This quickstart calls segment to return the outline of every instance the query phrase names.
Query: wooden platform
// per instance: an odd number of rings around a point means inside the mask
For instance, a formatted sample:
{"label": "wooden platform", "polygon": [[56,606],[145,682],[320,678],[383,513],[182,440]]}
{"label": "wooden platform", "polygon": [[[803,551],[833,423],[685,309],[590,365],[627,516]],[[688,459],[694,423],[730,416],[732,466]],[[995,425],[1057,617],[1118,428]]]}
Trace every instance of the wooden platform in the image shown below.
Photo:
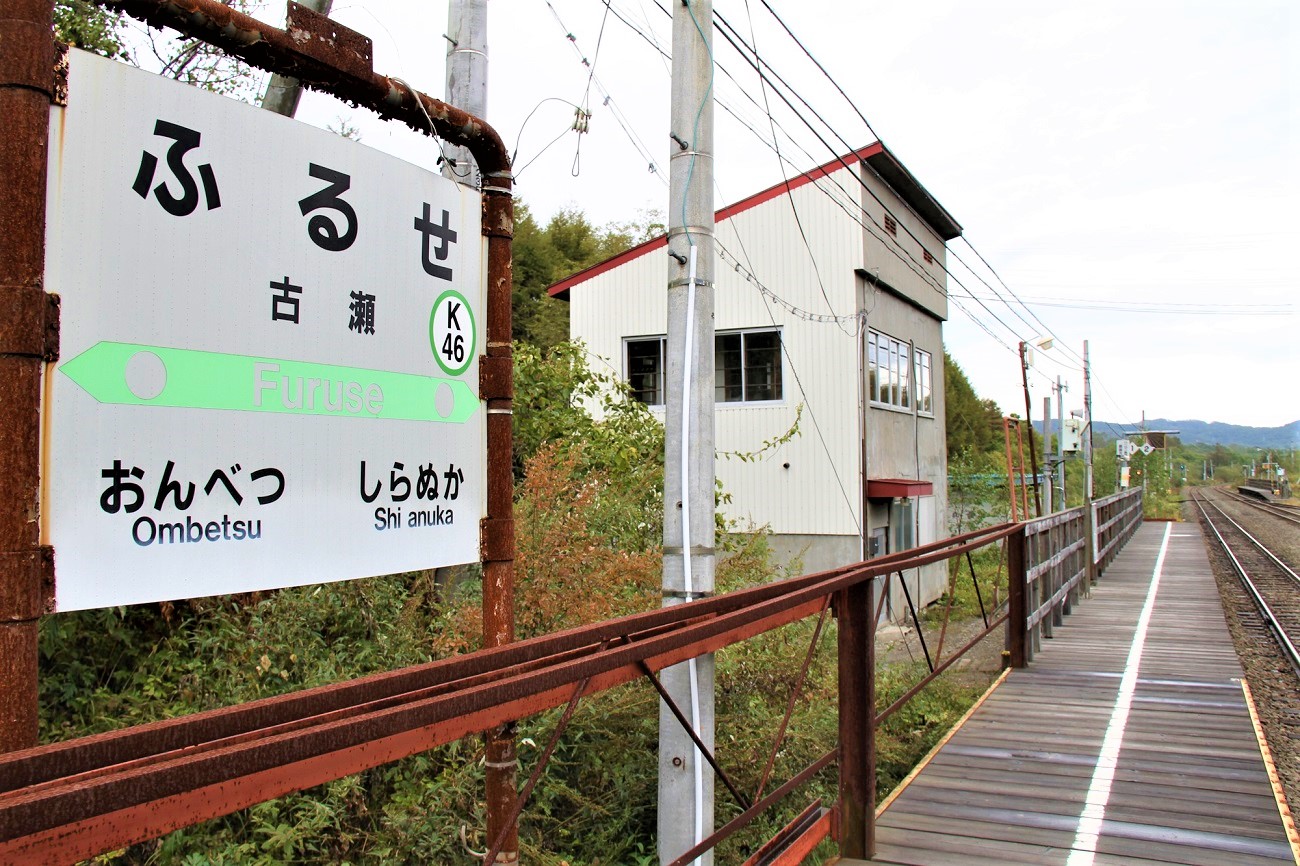
{"label": "wooden platform", "polygon": [[1036,655],[1029,668],[1012,672],[879,817],[877,863],[931,866],[994,864],[1192,864],[1245,866],[1296,862],[1251,720],[1237,662],[1200,534],[1194,524],[1145,523],[1095,588]]}

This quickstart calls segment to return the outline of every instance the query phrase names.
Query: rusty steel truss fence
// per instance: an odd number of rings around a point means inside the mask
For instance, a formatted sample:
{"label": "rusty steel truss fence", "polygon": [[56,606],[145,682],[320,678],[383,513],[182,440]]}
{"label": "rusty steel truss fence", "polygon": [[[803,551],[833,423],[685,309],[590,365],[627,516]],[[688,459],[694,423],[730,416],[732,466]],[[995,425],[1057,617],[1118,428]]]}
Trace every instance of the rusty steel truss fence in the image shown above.
{"label": "rusty steel truss fence", "polygon": [[[1021,531],[1009,523],[864,563],[578,628],[429,664],[213,711],[0,756],[0,862],[74,862],[471,735],[555,707],[566,707],[546,753],[551,749],[579,700],[624,682],[654,677],[660,669],[808,617],[837,616],[840,676],[840,745],[791,778],[769,785],[770,768],[753,796],[736,790],[711,755],[710,761],[745,811],[683,857],[683,864],[749,823],[823,769],[838,764],[841,795],[835,809],[819,810],[786,836],[793,850],[806,850],[810,833],[822,838],[836,825],[842,849],[860,857],[869,849],[875,796],[874,729],[902,703],[876,714],[874,706],[874,637],[879,583],[898,571],[959,557]],[[512,826],[543,768],[541,761],[505,816]],[[936,665],[931,680],[959,657],[961,650]],[[1006,615],[993,621],[984,635],[1005,623]]]}

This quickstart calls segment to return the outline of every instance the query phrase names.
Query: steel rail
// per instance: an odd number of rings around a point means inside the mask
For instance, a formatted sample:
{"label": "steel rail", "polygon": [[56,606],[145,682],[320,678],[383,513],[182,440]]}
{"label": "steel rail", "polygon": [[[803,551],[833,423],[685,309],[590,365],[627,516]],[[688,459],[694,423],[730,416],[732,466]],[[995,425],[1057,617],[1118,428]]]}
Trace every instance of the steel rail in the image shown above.
{"label": "steel rail", "polygon": [[1270,502],[1265,502],[1226,489],[1222,491],[1233,501],[1246,505],[1283,520],[1300,525],[1300,515],[1293,506]]}
{"label": "steel rail", "polygon": [[1296,583],[1300,586],[1300,575],[1272,552],[1264,543],[1260,541],[1216,504],[1207,499],[1206,501],[1218,511],[1220,515],[1251,542],[1254,547]]}
{"label": "steel rail", "polygon": [[[1300,676],[1300,652],[1287,634],[1276,615],[1261,593],[1259,589],[1213,521],[1205,507],[1206,503],[1213,506],[1221,515],[1245,534],[1254,544],[1275,561],[1281,564],[1269,551],[1206,497],[1194,495],[1193,499],[1196,503],[1206,523],[1214,534],[1223,551],[1227,555],[1245,588],[1259,610],[1264,622],[1295,671]],[[1284,565],[1282,566],[1292,579],[1297,579],[1295,573]]]}

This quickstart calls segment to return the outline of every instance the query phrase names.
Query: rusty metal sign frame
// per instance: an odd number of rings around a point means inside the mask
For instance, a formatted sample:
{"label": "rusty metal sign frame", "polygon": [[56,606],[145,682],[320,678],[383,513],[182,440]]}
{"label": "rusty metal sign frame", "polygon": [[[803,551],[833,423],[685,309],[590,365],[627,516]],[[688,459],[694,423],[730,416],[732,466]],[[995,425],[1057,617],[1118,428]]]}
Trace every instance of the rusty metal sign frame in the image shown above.
{"label": "rusty metal sign frame", "polygon": [[[7,409],[0,427],[0,753],[35,745],[37,730],[37,640],[39,619],[53,594],[53,551],[39,544],[41,378],[44,365],[58,359],[58,298],[44,292],[44,237],[49,108],[57,99],[56,46],[52,38],[53,0],[15,0],[6,4],[0,35],[0,110],[6,118],[6,134],[0,138],[0,185],[7,189],[0,206],[0,231],[9,241],[0,246],[0,396]],[[204,41],[256,67],[295,78],[304,85],[469,149],[482,172],[482,232],[488,242],[487,346],[480,363],[480,398],[487,402],[487,515],[480,526],[480,548],[484,574],[484,641],[487,648],[505,645],[514,639],[512,471],[511,242],[513,231],[512,177],[508,152],[498,134],[480,119],[373,71],[370,39],[294,2],[288,3],[286,29],[277,29],[213,0],[95,0],[100,5]],[[488,833],[495,838],[506,827],[501,863],[517,859],[517,842],[504,821],[515,801],[515,754],[511,724],[506,723],[487,731]]]}

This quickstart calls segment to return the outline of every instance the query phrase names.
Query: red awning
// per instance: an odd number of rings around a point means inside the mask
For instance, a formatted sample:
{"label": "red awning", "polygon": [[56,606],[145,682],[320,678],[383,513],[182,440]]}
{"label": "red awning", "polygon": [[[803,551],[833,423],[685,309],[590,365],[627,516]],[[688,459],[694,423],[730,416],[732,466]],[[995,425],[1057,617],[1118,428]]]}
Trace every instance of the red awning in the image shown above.
{"label": "red awning", "polygon": [[871,499],[900,498],[933,495],[933,483],[928,481],[905,479],[869,479],[867,486],[867,496]]}

